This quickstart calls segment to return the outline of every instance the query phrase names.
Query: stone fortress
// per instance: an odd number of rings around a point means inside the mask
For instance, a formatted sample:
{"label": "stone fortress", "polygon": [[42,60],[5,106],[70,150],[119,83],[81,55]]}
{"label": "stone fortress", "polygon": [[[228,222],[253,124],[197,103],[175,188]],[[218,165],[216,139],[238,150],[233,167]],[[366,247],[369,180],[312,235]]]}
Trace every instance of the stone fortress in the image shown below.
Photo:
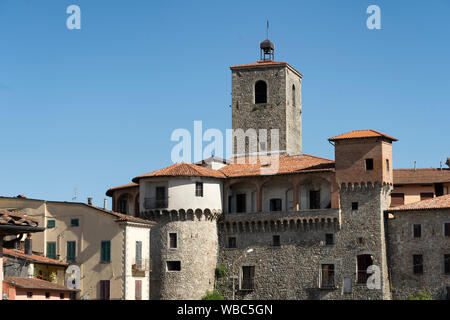
{"label": "stone fortress", "polygon": [[[261,61],[232,67],[232,129],[280,130],[278,146],[269,139],[257,143],[256,150],[251,150],[245,138],[245,154],[238,154],[234,140],[234,158],[227,160],[214,157],[195,163],[180,163],[136,177],[131,184],[112,188],[106,193],[113,198],[113,210],[155,221],[156,225],[151,230],[151,271],[150,290],[152,299],[200,299],[207,291],[218,290],[228,299],[404,299],[422,289],[427,290],[434,299],[444,299],[450,295],[450,200],[449,196],[433,198],[428,206],[390,208],[390,195],[393,189],[392,144],[398,139],[374,130],[358,130],[329,138],[335,149],[335,161],[302,153],[302,74],[287,63],[274,61],[274,46],[268,39],[261,43]],[[264,169],[273,166],[273,154],[279,155],[276,173],[264,174]],[[416,225],[423,226],[423,235],[417,238]],[[225,275],[217,277],[216,270],[226,270]],[[255,155],[255,151],[269,154],[261,156]],[[449,191],[449,182],[444,187]]]}

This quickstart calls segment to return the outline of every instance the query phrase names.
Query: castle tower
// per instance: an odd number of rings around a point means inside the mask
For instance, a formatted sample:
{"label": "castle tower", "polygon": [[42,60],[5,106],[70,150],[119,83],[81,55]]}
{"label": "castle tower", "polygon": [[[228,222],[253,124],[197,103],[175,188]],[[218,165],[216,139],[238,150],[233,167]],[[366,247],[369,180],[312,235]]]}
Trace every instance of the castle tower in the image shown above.
{"label": "castle tower", "polygon": [[[393,181],[392,158],[392,142],[398,139],[373,130],[360,130],[340,135],[329,139],[335,146],[335,160],[336,180],[340,188],[341,223],[342,228],[338,235],[336,242],[344,254],[342,258],[342,279],[344,296],[354,299],[391,299],[387,265],[385,219],[384,211],[389,208],[389,195],[392,189]],[[367,271],[368,266],[374,266],[379,275],[371,274],[379,279],[378,285],[374,289],[368,282],[374,279]]]}
{"label": "castle tower", "polygon": [[[245,140],[245,154],[257,152],[279,152],[291,155],[298,155],[302,153],[302,118],[301,85],[302,75],[286,62],[279,62],[273,61],[274,55],[274,45],[268,39],[260,43],[261,55],[261,60],[255,63],[234,66],[230,67],[232,74],[232,128],[236,130],[241,129],[245,132],[250,129],[255,129],[258,136],[258,141],[254,149],[249,148],[248,140]],[[279,129],[279,145],[272,144],[271,137],[271,129]],[[236,156],[243,153],[238,149],[238,144],[234,138],[233,145],[233,151]],[[267,129],[266,139],[260,139],[261,129]]]}

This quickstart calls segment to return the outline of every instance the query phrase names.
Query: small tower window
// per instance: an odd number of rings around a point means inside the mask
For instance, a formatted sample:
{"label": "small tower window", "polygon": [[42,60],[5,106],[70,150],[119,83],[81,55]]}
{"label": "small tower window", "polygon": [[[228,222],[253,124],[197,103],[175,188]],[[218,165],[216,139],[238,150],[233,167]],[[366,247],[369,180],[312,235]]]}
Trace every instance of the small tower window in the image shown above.
{"label": "small tower window", "polygon": [[263,104],[267,103],[267,83],[261,80],[259,81],[257,81],[255,85],[255,104]]}
{"label": "small tower window", "polygon": [[292,88],[292,103],[293,107],[296,107],[296,94],[295,85],[293,85]]}

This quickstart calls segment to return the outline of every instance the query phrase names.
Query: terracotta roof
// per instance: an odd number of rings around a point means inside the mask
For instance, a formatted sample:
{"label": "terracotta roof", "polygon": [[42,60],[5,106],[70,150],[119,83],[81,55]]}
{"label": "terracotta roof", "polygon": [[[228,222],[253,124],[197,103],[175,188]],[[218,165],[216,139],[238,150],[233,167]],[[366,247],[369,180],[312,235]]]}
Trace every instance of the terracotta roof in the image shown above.
{"label": "terracotta roof", "polygon": [[244,64],[232,66],[230,68],[231,70],[235,69],[250,68],[265,66],[283,66],[283,65],[287,66],[301,77],[303,77],[303,75],[298,71],[286,62],[280,62],[268,60],[262,60],[255,63]]}
{"label": "terracotta roof", "polygon": [[116,190],[120,190],[122,189],[138,187],[139,185],[136,183],[130,183],[128,184],[122,185],[114,187],[111,188],[107,190],[106,195],[108,196],[112,196],[112,192]]}
{"label": "terracotta roof", "polygon": [[33,278],[6,277],[5,276],[4,282],[12,285],[19,288],[30,289],[54,290],[61,291],[75,291],[70,289],[65,286],[39,279]]}
{"label": "terracotta roof", "polygon": [[78,203],[87,206],[102,212],[113,216],[117,218],[116,221],[126,221],[140,223],[151,225],[154,225],[155,223],[151,221],[128,215],[108,210],[95,206],[83,203]]}
{"label": "terracotta roof", "polygon": [[24,226],[27,227],[37,227],[38,225],[38,221],[33,218],[30,217],[17,212],[14,212],[0,209],[0,225]]}
{"label": "terracotta roof", "polygon": [[368,130],[359,130],[353,131],[336,136],[328,139],[330,141],[341,140],[354,139],[363,138],[382,137],[388,139],[392,141],[397,141],[399,140],[395,138],[380,132],[370,129]]}
{"label": "terracotta roof", "polygon": [[[334,171],[334,161],[327,159],[304,154],[296,156],[289,156],[282,153],[279,157],[278,170],[274,175],[284,174],[301,173],[324,171]],[[250,157],[230,159],[231,164],[218,170],[225,174],[227,177],[262,176],[262,169],[266,168],[269,169],[270,167],[271,156],[250,156]]]}
{"label": "terracotta roof", "polygon": [[225,178],[224,174],[217,170],[212,169],[194,164],[184,163],[178,163],[171,166],[148,173],[134,178],[133,181],[136,182],[141,178],[158,177],[174,177],[178,176],[195,177],[204,177],[221,178]]}
{"label": "terracotta roof", "polygon": [[3,254],[6,256],[13,258],[18,258],[34,262],[34,263],[43,264],[47,264],[64,266],[68,266],[68,263],[63,262],[45,257],[38,255],[34,254],[30,255],[25,254],[24,251],[20,250],[15,250],[11,249],[3,248]]}
{"label": "terracotta roof", "polygon": [[407,211],[417,211],[435,209],[450,209],[450,194],[438,197],[409,204],[398,206],[385,211],[388,212]]}
{"label": "terracotta roof", "polygon": [[393,176],[394,184],[420,184],[443,183],[450,182],[450,169],[439,169],[431,168],[429,169],[394,169]]}

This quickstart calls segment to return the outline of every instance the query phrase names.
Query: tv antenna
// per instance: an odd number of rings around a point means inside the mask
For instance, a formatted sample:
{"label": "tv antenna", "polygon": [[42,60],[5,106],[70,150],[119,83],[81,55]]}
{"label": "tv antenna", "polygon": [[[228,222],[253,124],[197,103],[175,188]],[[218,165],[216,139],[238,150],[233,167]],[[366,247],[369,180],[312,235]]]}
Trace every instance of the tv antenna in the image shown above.
{"label": "tv antenna", "polygon": [[74,197],[72,197],[72,201],[74,201],[78,198],[77,197],[78,190],[76,186],[74,189]]}

